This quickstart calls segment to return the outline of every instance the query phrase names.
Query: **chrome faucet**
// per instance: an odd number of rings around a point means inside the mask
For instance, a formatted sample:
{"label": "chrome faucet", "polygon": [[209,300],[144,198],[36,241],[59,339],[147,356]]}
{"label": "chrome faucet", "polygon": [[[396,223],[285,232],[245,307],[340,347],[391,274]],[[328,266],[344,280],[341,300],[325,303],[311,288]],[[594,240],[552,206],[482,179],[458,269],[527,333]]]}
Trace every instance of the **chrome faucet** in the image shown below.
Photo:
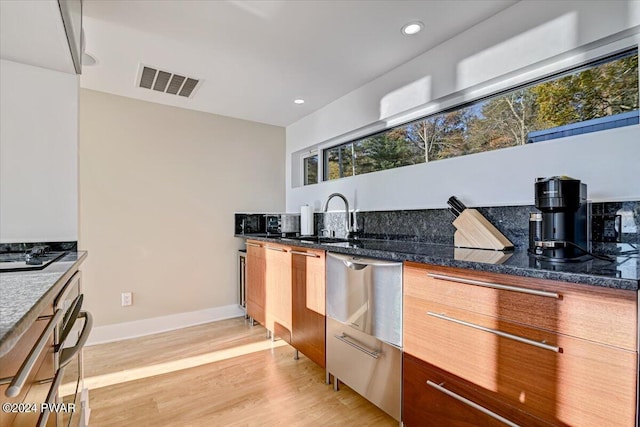
{"label": "chrome faucet", "polygon": [[356,231],[354,226],[352,224],[348,201],[346,197],[340,193],[332,193],[327,199],[325,203],[323,208],[323,212],[327,212],[329,203],[333,197],[337,197],[341,198],[345,205],[345,229],[347,233],[347,237],[349,237],[351,233]]}

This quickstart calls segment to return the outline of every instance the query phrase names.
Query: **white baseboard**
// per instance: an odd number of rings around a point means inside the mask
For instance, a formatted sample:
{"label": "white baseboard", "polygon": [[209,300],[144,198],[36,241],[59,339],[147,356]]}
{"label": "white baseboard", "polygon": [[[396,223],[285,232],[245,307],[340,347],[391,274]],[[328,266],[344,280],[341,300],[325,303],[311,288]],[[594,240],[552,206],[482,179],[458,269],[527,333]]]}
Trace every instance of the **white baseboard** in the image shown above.
{"label": "white baseboard", "polygon": [[244,311],[236,304],[189,312],[181,313],[146,319],[96,327],[92,330],[87,342],[87,346],[117,341],[149,335],[157,333],[169,331],[210,322],[244,316]]}

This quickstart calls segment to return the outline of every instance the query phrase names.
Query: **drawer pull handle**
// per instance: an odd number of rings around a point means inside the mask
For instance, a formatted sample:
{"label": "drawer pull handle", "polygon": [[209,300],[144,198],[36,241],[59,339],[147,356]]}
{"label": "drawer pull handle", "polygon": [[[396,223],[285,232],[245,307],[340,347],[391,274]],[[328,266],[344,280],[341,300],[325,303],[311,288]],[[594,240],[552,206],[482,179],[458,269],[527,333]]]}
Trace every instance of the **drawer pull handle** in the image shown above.
{"label": "drawer pull handle", "polygon": [[295,250],[291,250],[290,253],[293,254],[305,256],[310,257],[319,258],[320,256],[314,253],[297,251]]}
{"label": "drawer pull handle", "polygon": [[520,427],[520,426],[497,414],[476,403],[453,392],[443,387],[444,382],[443,384],[437,384],[429,380],[427,380],[426,384],[445,394],[475,409],[511,427]]}
{"label": "drawer pull handle", "polygon": [[251,243],[249,242],[245,242],[245,246],[258,247],[263,247],[259,244]]}
{"label": "drawer pull handle", "polygon": [[63,375],[64,367],[60,367],[55,376],[46,398],[46,408],[42,411],[37,423],[37,427],[45,427],[51,411],[50,409],[56,401],[58,391]]}
{"label": "drawer pull handle", "polygon": [[83,311],[79,313],[78,318],[83,317],[85,318],[85,322],[81,333],[75,346],[69,348],[65,348],[61,351],[59,361],[59,365],[62,367],[66,366],[78,353],[84,346],[90,334],[93,327],[93,318],[91,314],[87,311]]}
{"label": "drawer pull handle", "polygon": [[433,278],[450,281],[480,286],[497,289],[523,293],[533,295],[560,299],[560,295],[558,293],[512,286],[494,283],[462,278],[432,273],[427,273],[428,276]]}
{"label": "drawer pull handle", "polygon": [[378,351],[368,349],[362,345],[351,340],[354,339],[343,333],[342,335],[334,335],[335,338],[351,346],[373,358],[378,360],[380,352]]}
{"label": "drawer pull handle", "polygon": [[266,249],[276,251],[283,252],[287,252],[287,250],[282,248],[280,248],[269,246],[265,246]]}
{"label": "drawer pull handle", "polygon": [[59,324],[65,310],[57,310],[52,318],[47,325],[34,346],[31,350],[27,358],[23,363],[18,372],[11,382],[5,393],[5,397],[15,397],[19,395],[24,385],[38,358],[44,349],[50,336],[51,336],[55,328]]}
{"label": "drawer pull handle", "polygon": [[57,342],[55,346],[55,351],[60,350],[63,346],[77,319],[81,308],[83,303],[83,294],[79,294],[74,300],[72,304],[73,304],[68,310],[64,317],[62,322],[60,335]]}
{"label": "drawer pull handle", "polygon": [[558,353],[561,352],[560,347],[554,346],[541,342],[533,340],[516,335],[504,332],[472,323],[446,316],[446,315],[435,313],[428,311],[427,314],[434,317],[469,327],[486,332],[488,332],[502,337],[516,341]]}
{"label": "drawer pull handle", "polygon": [[74,284],[71,282],[79,282],[81,275],[81,271],[77,271],[68,281],[60,295],[56,298],[55,303],[56,308],[67,308],[65,307],[60,307],[60,302],[65,301],[71,292],[75,290]]}

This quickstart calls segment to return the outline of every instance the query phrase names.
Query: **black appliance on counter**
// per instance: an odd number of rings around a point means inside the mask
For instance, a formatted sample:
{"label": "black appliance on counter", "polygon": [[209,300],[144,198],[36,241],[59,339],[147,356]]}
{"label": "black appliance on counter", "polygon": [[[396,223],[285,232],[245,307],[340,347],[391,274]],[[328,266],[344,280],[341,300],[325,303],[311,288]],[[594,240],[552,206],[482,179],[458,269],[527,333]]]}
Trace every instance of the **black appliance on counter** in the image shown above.
{"label": "black appliance on counter", "polygon": [[300,213],[235,213],[235,235],[256,235],[284,237],[297,236],[300,234]]}
{"label": "black appliance on counter", "polygon": [[281,214],[266,214],[265,217],[266,231],[267,235],[278,236],[281,234]]}
{"label": "black appliance on counter", "polygon": [[284,237],[299,236],[300,232],[300,214],[280,213],[265,215],[266,227],[266,232],[268,236],[279,236]]}
{"label": "black appliance on counter", "polygon": [[556,176],[547,178],[537,178],[535,185],[535,206],[543,213],[539,214],[531,214],[529,248],[530,252],[545,259],[553,261],[582,261],[587,254],[589,241],[588,222],[587,185],[579,180],[565,176]]}
{"label": "black appliance on counter", "polygon": [[266,234],[265,213],[235,213],[235,234]]}

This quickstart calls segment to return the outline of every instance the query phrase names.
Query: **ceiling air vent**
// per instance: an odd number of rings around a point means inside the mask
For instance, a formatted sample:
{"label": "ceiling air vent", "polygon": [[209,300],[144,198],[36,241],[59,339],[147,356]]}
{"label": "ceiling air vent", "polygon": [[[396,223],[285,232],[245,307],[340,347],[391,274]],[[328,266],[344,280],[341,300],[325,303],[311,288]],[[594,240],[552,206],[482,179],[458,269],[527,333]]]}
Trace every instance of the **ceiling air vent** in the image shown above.
{"label": "ceiling air vent", "polygon": [[143,88],[166,93],[191,98],[195,92],[195,89],[199,86],[200,80],[192,78],[140,64],[137,80],[137,86]]}

